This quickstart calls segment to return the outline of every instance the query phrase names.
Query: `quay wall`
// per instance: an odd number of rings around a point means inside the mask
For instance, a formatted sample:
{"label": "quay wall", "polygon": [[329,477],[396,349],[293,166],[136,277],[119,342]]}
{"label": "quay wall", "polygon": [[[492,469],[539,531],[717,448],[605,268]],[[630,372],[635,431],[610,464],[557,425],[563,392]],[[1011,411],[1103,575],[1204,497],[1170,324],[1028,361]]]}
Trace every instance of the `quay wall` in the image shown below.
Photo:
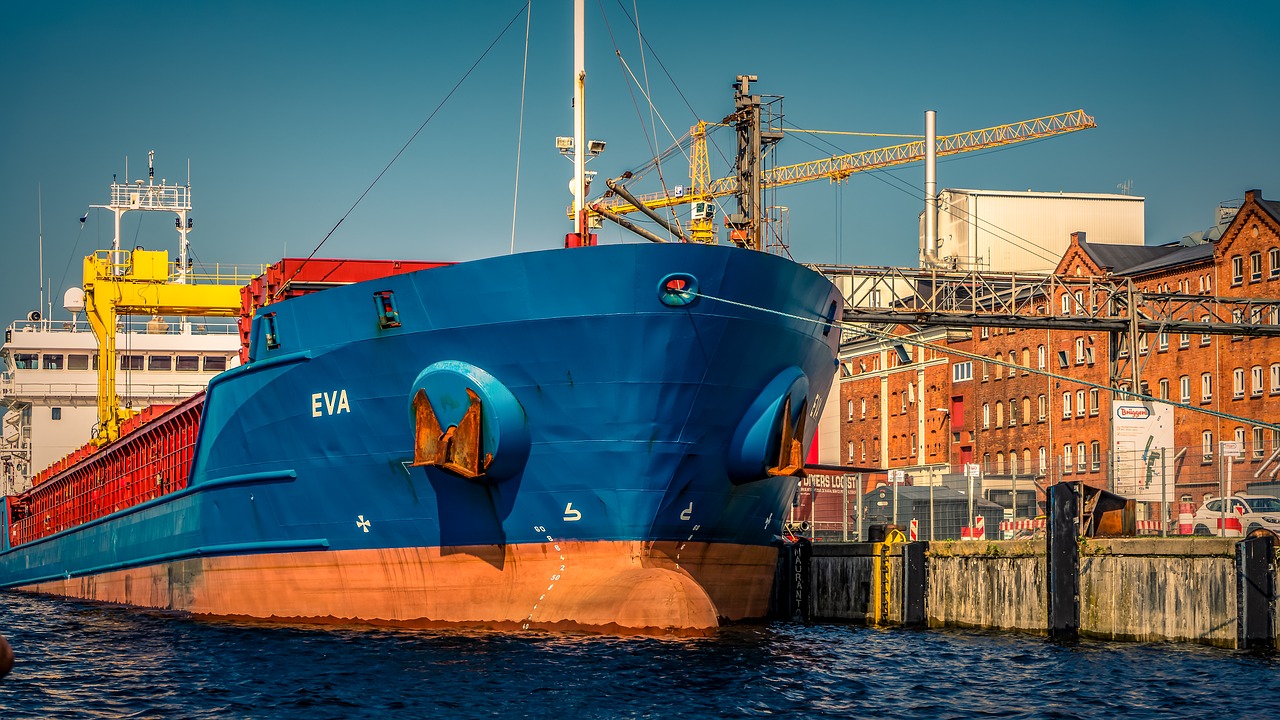
{"label": "quay wall", "polygon": [[1044,634],[1046,630],[1047,604],[1045,547],[1043,542],[1023,541],[993,542],[976,541],[954,542],[932,542],[926,553],[928,570],[926,614],[929,627],[961,627],[1006,630]]}
{"label": "quay wall", "polygon": [[[932,627],[978,628],[1046,635],[1049,627],[1048,567],[1045,542],[1041,541],[948,541],[925,543],[925,571],[917,577],[904,576],[904,544],[816,542],[806,548],[803,572],[794,564],[791,579],[806,584],[801,593],[791,586],[781,591],[802,599],[796,619],[891,625],[905,624],[903,599],[914,583],[923,583],[924,609],[920,623]],[[1145,642],[1182,641],[1231,648],[1242,647],[1242,592],[1251,584],[1269,594],[1265,640],[1271,647],[1280,648],[1280,605],[1275,599],[1279,581],[1274,558],[1262,577],[1243,577],[1235,539],[1197,538],[1080,539],[1079,544],[1077,598],[1078,634],[1083,637]]]}

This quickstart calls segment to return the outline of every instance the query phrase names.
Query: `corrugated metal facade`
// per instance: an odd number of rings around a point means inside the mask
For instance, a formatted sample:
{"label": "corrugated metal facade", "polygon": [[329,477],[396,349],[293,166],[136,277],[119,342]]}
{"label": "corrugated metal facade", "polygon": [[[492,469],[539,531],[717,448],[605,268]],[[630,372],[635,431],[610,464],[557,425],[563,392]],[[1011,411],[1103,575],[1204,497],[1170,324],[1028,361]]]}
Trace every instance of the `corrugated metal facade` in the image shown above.
{"label": "corrugated metal facade", "polygon": [[[1018,192],[955,189],[947,189],[939,193],[938,245],[933,254],[943,263],[965,269],[1048,272],[1055,267],[1069,243],[1071,232],[1085,231],[1090,243],[1144,245],[1144,198],[1134,196],[1103,194]],[[923,214],[920,222],[922,250],[924,246]]]}

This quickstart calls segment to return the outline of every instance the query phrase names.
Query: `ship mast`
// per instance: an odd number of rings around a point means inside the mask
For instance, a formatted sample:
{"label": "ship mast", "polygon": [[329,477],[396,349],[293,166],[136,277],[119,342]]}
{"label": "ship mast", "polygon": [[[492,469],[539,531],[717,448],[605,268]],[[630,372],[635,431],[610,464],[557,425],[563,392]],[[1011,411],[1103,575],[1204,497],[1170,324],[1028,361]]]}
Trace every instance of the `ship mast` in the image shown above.
{"label": "ship mast", "polygon": [[573,197],[572,212],[574,230],[565,237],[565,248],[595,245],[595,239],[591,232],[590,214],[585,206],[591,176],[584,167],[589,159],[600,154],[606,144],[602,141],[586,141],[585,128],[585,0],[574,0],[574,58],[573,99],[574,133],[572,137],[557,137],[557,147],[564,156],[572,155],[574,173],[570,183],[570,190]]}
{"label": "ship mast", "polygon": [[585,0],[575,0],[574,7],[574,93],[573,100],[574,122],[574,182],[575,208],[575,229],[584,245],[589,237],[585,207],[587,188],[585,168],[585,53],[584,10]]}
{"label": "ship mast", "polygon": [[146,182],[139,178],[131,185],[128,179],[127,160],[124,184],[113,182],[111,186],[111,202],[106,205],[89,205],[93,208],[112,210],[114,217],[114,235],[111,247],[111,261],[117,274],[123,272],[129,258],[129,252],[121,250],[121,227],[123,214],[133,210],[170,212],[176,214],[175,225],[179,235],[177,282],[183,284],[187,282],[189,243],[187,236],[194,224],[188,214],[192,210],[191,200],[190,179],[187,185],[168,185],[164,177],[159,185],[154,183],[154,150],[148,152],[148,178]]}

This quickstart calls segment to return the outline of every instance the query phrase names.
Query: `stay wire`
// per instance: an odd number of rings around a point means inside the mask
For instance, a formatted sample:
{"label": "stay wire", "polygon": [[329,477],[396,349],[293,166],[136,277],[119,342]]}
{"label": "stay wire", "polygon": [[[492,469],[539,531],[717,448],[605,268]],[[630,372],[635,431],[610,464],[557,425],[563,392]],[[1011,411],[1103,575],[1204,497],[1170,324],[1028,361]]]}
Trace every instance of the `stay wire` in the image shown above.
{"label": "stay wire", "polygon": [[510,20],[427,117],[355,201],[328,232],[320,242],[276,291],[273,297],[278,298],[290,281],[300,273],[303,267],[307,264],[367,195],[409,146],[438,113],[508,31],[518,18],[530,8],[527,1]]}
{"label": "stay wire", "polygon": [[532,1],[530,0],[527,5],[528,12],[526,16],[526,33],[522,75],[520,108],[517,141],[517,151],[514,183],[511,240],[510,252],[514,255],[515,247],[515,239],[517,215],[519,182],[520,178],[521,158],[525,104],[525,96],[527,80],[527,70],[529,53]]}

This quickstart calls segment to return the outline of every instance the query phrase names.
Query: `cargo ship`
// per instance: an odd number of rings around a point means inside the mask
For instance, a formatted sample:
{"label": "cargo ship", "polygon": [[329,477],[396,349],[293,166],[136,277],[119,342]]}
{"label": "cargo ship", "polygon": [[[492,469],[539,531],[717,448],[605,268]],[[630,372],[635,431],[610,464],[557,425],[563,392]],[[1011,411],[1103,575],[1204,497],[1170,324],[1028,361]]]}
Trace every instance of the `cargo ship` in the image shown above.
{"label": "cargo ship", "polygon": [[[119,411],[114,379],[100,379],[100,436],[25,491],[0,502],[0,587],[223,618],[424,627],[440,626],[701,635],[728,621],[762,617],[767,611],[782,524],[836,368],[841,296],[823,275],[785,258],[745,247],[681,242],[596,245],[587,218],[580,161],[574,227],[564,248],[455,263],[283,260],[235,291],[244,362],[211,378],[206,390],[147,417]],[[162,251],[112,249],[85,260],[86,295],[104,329],[131,309],[129,297],[171,297],[162,310],[172,315],[230,314],[231,294],[182,281]],[[137,204],[137,190],[113,185],[123,202]],[[585,147],[579,121],[575,147]]]}

